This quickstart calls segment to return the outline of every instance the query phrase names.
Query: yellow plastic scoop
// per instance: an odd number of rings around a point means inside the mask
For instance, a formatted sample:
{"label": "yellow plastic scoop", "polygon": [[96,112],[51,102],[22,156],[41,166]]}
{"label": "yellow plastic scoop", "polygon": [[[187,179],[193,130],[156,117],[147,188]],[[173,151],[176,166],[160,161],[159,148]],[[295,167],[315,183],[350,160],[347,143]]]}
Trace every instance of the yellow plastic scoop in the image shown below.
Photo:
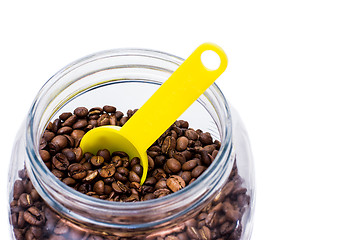
{"label": "yellow plastic scoop", "polygon": [[[104,126],[95,128],[87,132],[82,139],[80,145],[83,152],[89,152],[95,154],[101,149],[108,149],[111,153],[115,151],[124,151],[129,155],[130,159],[134,157],[139,157],[143,168],[143,174],[141,178],[141,185],[145,181],[148,169],[148,159],[146,151],[177,119],[194,102],[203,94],[206,90],[224,71],[227,65],[227,57],[223,50],[217,45],[210,43],[204,43],[198,47],[160,87],[147,101],[126,123],[123,127],[115,126]],[[217,69],[212,70],[204,66],[201,59],[201,55],[208,50],[215,52],[220,57],[220,64]]]}

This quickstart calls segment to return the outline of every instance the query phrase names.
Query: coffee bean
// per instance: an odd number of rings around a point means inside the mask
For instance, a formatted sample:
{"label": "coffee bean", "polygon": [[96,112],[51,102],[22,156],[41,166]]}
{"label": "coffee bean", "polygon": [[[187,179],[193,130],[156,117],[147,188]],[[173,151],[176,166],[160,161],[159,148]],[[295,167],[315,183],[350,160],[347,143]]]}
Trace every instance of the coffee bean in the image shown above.
{"label": "coffee bean", "polygon": [[61,153],[58,153],[53,157],[52,162],[55,168],[62,171],[67,169],[69,165],[69,162],[65,155]]}
{"label": "coffee bean", "polygon": [[174,192],[178,191],[186,186],[185,182],[180,176],[176,175],[172,175],[167,179],[166,183],[169,189],[170,189]]}
{"label": "coffee bean", "polygon": [[142,176],[143,171],[143,167],[139,164],[136,164],[132,166],[132,171],[136,173],[138,176]]}
{"label": "coffee bean", "polygon": [[61,127],[61,120],[59,119],[55,119],[53,122],[52,126],[52,130],[54,133],[58,133],[57,132]]}
{"label": "coffee bean", "polygon": [[104,181],[100,180],[95,183],[93,188],[94,192],[95,192],[99,195],[100,195],[104,194],[105,188],[105,186]]}
{"label": "coffee bean", "polygon": [[75,156],[75,161],[78,162],[80,162],[82,158],[83,154],[82,153],[82,149],[79,147],[75,148],[74,147],[73,152],[74,152],[76,157]]}
{"label": "coffee bean", "polygon": [[113,106],[105,105],[103,108],[104,111],[108,113],[112,113],[116,112],[116,108]]}
{"label": "coffee bean", "polygon": [[27,208],[33,205],[33,201],[31,196],[29,195],[31,194],[26,193],[22,193],[19,198],[18,202],[21,207],[26,208]]}
{"label": "coffee bean", "polygon": [[81,129],[85,128],[88,124],[87,120],[85,119],[80,119],[78,120],[74,123],[72,127],[75,129]]}
{"label": "coffee bean", "polygon": [[161,148],[163,153],[166,154],[167,154],[173,150],[175,149],[176,145],[176,139],[170,136],[167,136],[164,140]]}
{"label": "coffee bean", "polygon": [[196,227],[187,227],[187,230],[186,231],[188,236],[192,239],[201,240],[201,236],[199,232]]}
{"label": "coffee bean", "polygon": [[185,182],[187,185],[191,180],[192,179],[191,172],[189,171],[183,171],[180,176],[182,177],[182,178]]}
{"label": "coffee bean", "polygon": [[92,165],[96,167],[97,167],[101,166],[104,162],[104,158],[101,156],[92,156],[90,160]]}
{"label": "coffee bean", "polygon": [[199,137],[199,141],[200,140],[202,144],[207,145],[209,145],[213,143],[212,137],[211,137],[210,133],[206,132],[207,133],[201,133]]}
{"label": "coffee bean", "polygon": [[171,158],[167,160],[166,165],[171,172],[173,173],[177,173],[181,170],[182,166],[181,166],[180,162],[173,158]]}
{"label": "coffee bean", "polygon": [[61,181],[64,183],[69,186],[75,185],[77,182],[76,180],[70,177],[66,177],[68,178],[65,178]]}
{"label": "coffee bean", "polygon": [[24,220],[30,224],[32,225],[36,225],[38,226],[43,224],[45,220],[43,214],[40,210],[35,207],[29,207],[24,213]]}
{"label": "coffee bean", "polygon": [[182,136],[178,138],[176,143],[176,147],[177,151],[181,151],[179,152],[186,150],[186,149],[188,145],[188,138],[183,136]]}
{"label": "coffee bean", "polygon": [[91,171],[92,170],[88,171],[86,176],[83,180],[83,181],[87,182],[91,182],[98,176],[98,172],[97,170]]}
{"label": "coffee bean", "polygon": [[156,182],[155,187],[156,191],[158,189],[163,189],[167,188],[167,183],[166,179],[160,179],[160,180]]}
{"label": "coffee bean", "polygon": [[114,165],[112,164],[108,164],[110,165],[103,166],[99,171],[99,175],[104,178],[108,178],[113,176],[116,171],[116,169]]}
{"label": "coffee bean", "polygon": [[129,174],[129,181],[133,182],[137,182],[139,183],[141,179],[140,178],[134,171],[130,171]]}
{"label": "coffee bean", "polygon": [[72,113],[70,112],[65,112],[59,115],[59,120],[60,118],[63,122],[64,121],[71,116],[72,116]]}
{"label": "coffee bean", "polygon": [[44,138],[46,142],[50,142],[55,136],[55,133],[50,131],[45,131],[43,135],[43,139]]}
{"label": "coffee bean", "polygon": [[58,135],[54,137],[49,144],[49,147],[52,152],[58,152],[64,148],[68,145],[68,141],[66,137],[63,135]]}
{"label": "coffee bean", "polygon": [[119,121],[120,126],[122,126],[128,121],[128,117],[123,117],[125,116],[121,117],[121,119]]}
{"label": "coffee bean", "polygon": [[206,168],[207,167],[202,166],[198,166],[196,167],[192,170],[191,174],[193,178],[198,178],[203,172]]}
{"label": "coffee bean", "polygon": [[189,129],[185,131],[185,137],[191,140],[198,140],[199,134],[198,136],[197,132],[192,129]]}
{"label": "coffee bean", "polygon": [[159,189],[157,190],[153,193],[156,198],[159,198],[170,194],[171,193],[169,189],[165,189],[165,188],[163,189]]}
{"label": "coffee bean", "polygon": [[72,127],[71,126],[77,121],[77,116],[75,115],[73,115],[71,116],[65,120],[63,124],[61,125],[66,126]]}
{"label": "coffee bean", "polygon": [[203,150],[204,150],[208,152],[208,154],[212,154],[212,153],[215,149],[215,145],[213,144],[205,146],[204,145]]}
{"label": "coffee bean", "polygon": [[190,160],[186,162],[182,165],[182,170],[185,171],[189,171],[195,168],[198,164],[197,165],[197,160],[195,159],[191,159],[193,160]]}
{"label": "coffee bean", "polygon": [[83,107],[79,107],[75,109],[74,112],[75,115],[80,118],[83,118],[87,116],[89,112],[87,108]]}
{"label": "coffee bean", "polygon": [[41,159],[45,162],[49,161],[51,158],[51,156],[49,152],[45,150],[39,150],[39,152]]}
{"label": "coffee bean", "polygon": [[110,150],[104,149],[100,150],[99,150],[96,155],[99,156],[103,157],[104,161],[106,162],[110,162],[111,158],[111,155],[109,151]]}
{"label": "coffee bean", "polygon": [[129,192],[129,188],[121,182],[119,181],[114,182],[112,184],[112,188],[115,192],[120,193],[125,193]]}
{"label": "coffee bean", "polygon": [[60,179],[64,178],[65,174],[64,172],[57,169],[54,169],[50,171],[54,174],[54,176]]}
{"label": "coffee bean", "polygon": [[202,150],[200,151],[201,159],[204,165],[208,166],[210,165],[212,161],[211,158],[212,158],[206,150]]}
{"label": "coffee bean", "polygon": [[85,178],[87,176],[87,172],[83,165],[78,163],[73,163],[68,167],[69,175],[73,178],[77,180]]}
{"label": "coffee bean", "polygon": [[73,130],[74,129],[68,126],[63,126],[65,127],[61,127],[57,132],[58,135],[68,134],[72,134],[71,133]]}
{"label": "coffee bean", "polygon": [[73,150],[68,148],[66,148],[62,150],[61,153],[65,155],[68,160],[68,161],[73,162],[76,160],[76,156]]}

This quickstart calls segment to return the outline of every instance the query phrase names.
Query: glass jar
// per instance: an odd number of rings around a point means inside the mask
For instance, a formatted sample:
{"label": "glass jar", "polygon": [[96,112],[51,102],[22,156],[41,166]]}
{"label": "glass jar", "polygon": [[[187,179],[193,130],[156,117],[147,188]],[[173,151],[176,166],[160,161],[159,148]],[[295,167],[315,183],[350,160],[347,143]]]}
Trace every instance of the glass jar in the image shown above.
{"label": "glass jar", "polygon": [[[179,118],[187,121],[192,128],[210,132],[213,138],[219,140],[221,144],[218,154],[207,170],[190,185],[174,193],[160,198],[137,202],[115,202],[94,198],[81,193],[68,186],[55,177],[48,169],[39,154],[40,139],[48,124],[62,112],[72,112],[76,107],[83,106],[88,108],[110,104],[122,110],[139,108],[173,72],[183,62],[181,58],[157,51],[138,49],[117,49],[93,54],[69,64],[53,76],[41,89],[35,99],[27,117],[20,129],[13,148],[9,174],[9,214],[12,239],[150,239],[250,239],[251,234],[254,205],[254,169],[247,135],[244,127],[236,111],[230,107],[218,86],[214,84]],[[32,200],[21,197],[22,192]]]}

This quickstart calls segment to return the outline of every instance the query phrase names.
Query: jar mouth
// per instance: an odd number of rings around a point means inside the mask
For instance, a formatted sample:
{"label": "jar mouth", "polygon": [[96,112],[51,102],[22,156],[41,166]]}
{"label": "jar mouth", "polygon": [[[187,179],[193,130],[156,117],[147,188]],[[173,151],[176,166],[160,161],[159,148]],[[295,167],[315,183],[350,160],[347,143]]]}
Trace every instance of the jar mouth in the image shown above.
{"label": "jar mouth", "polygon": [[[162,70],[171,74],[184,60],[176,56],[163,52],[146,49],[114,49],[96,53],[80,59],[66,66],[48,80],[42,87],[31,106],[26,123],[26,146],[27,156],[26,163],[28,167],[29,176],[43,199],[53,208],[70,218],[75,218],[91,224],[101,225],[105,227],[119,227],[131,229],[136,228],[147,228],[164,223],[170,219],[183,215],[197,207],[197,200],[207,199],[217,190],[213,187],[220,181],[225,181],[228,169],[228,162],[234,160],[231,156],[233,147],[231,141],[232,126],[231,113],[228,103],[218,86],[215,83],[203,94],[216,109],[217,117],[222,119],[222,123],[219,127],[221,145],[217,157],[204,173],[199,176],[193,183],[181,190],[163,197],[146,201],[132,202],[114,202],[95,198],[82,193],[68,186],[53,175],[41,159],[38,149],[40,137],[50,118],[45,119],[43,115],[45,111],[52,111],[51,116],[53,117],[56,111],[48,108],[49,102],[60,108],[62,103],[56,105],[50,98],[60,92],[59,85],[66,88],[75,83],[79,79],[74,79],[64,83],[62,78],[76,69],[80,68],[89,63],[94,63],[100,59],[109,59],[115,56],[132,56],[144,58],[158,59],[171,64],[173,68],[161,67]],[[109,221],[105,219],[95,220],[87,213],[86,208],[90,208],[101,215],[111,214],[117,216],[135,214],[139,216],[159,215],[163,217],[153,217],[150,222],[145,222],[141,219],[136,218],[128,222],[120,220],[116,221]],[[79,209],[69,209],[68,202],[75,203]]]}

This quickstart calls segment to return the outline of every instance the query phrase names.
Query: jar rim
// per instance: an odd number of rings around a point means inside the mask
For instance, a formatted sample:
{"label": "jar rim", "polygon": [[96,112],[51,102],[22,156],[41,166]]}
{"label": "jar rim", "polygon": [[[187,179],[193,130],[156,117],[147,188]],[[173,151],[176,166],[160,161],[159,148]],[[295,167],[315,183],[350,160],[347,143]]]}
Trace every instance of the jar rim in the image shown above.
{"label": "jar rim", "polygon": [[[210,189],[215,183],[214,176],[219,175],[227,166],[227,162],[231,161],[232,146],[231,142],[232,122],[230,108],[226,99],[219,87],[215,83],[206,90],[206,94],[213,94],[216,100],[220,104],[224,107],[224,114],[225,114],[223,134],[221,134],[221,145],[217,157],[204,173],[199,176],[192,184],[176,192],[160,198],[145,201],[133,202],[114,202],[95,198],[79,192],[63,183],[52,174],[41,159],[38,149],[37,144],[40,138],[37,134],[37,122],[34,121],[34,116],[37,111],[37,107],[44,99],[44,94],[51,89],[56,82],[61,81],[61,77],[65,74],[82,65],[98,59],[121,55],[131,54],[136,56],[158,58],[169,62],[173,64],[179,65],[185,60],[174,55],[159,51],[149,49],[127,48],[121,48],[97,52],[79,59],[67,65],[50,78],[42,87],[31,106],[26,122],[26,150],[28,157],[31,171],[29,175],[37,186],[43,190],[41,183],[47,177],[47,184],[52,184],[51,188],[57,192],[61,189],[61,192],[66,195],[66,199],[70,199],[85,206],[89,206],[101,209],[102,208],[125,213],[130,212],[144,213],[160,209],[167,210],[167,207],[174,207],[175,202],[184,204],[190,201],[189,199],[196,197],[203,198],[208,194],[201,191],[207,185]],[[150,223],[142,223],[133,226],[116,223],[103,223],[104,226],[113,227],[125,227],[129,228],[142,227],[147,227],[167,221],[168,219],[164,218]],[[52,207],[66,212],[67,210],[61,203],[53,203]],[[40,191],[39,194],[46,199],[52,201],[48,193]],[[188,207],[177,214],[184,214],[184,211],[189,211]],[[66,213],[70,216],[76,213],[69,211]],[[92,219],[84,219],[89,223]],[[94,224],[100,224],[97,220]],[[182,206],[177,207],[182,208]]]}

